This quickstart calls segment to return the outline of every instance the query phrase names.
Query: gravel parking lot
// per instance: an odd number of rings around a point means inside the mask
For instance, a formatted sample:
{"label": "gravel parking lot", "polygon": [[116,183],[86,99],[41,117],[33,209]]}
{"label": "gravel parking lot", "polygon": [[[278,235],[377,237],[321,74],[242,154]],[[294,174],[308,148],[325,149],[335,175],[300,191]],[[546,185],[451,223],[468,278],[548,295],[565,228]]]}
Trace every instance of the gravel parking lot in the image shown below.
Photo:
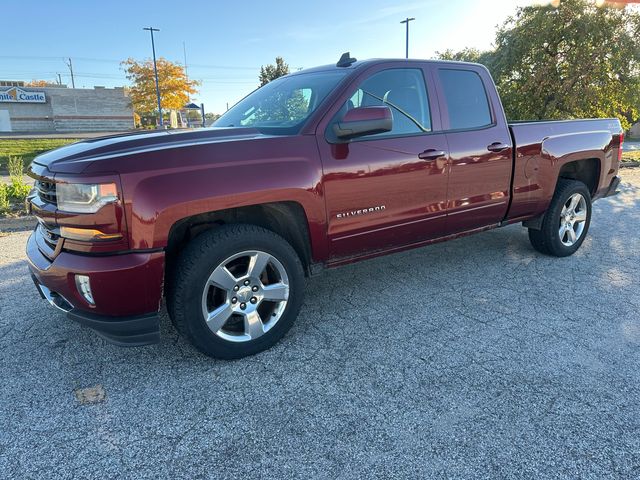
{"label": "gravel parking lot", "polygon": [[233,362],[216,361],[200,355],[175,333],[165,314],[161,344],[132,350],[112,346],[49,308],[38,296],[26,272],[23,253],[27,232],[0,235],[0,478],[518,478],[640,478],[640,470],[640,238],[640,171],[623,170],[623,194],[596,203],[590,234],[580,251],[571,258],[557,259],[538,255],[529,245],[525,229],[515,226],[330,271],[309,281],[307,299],[297,323],[287,337],[273,349],[257,356]]}

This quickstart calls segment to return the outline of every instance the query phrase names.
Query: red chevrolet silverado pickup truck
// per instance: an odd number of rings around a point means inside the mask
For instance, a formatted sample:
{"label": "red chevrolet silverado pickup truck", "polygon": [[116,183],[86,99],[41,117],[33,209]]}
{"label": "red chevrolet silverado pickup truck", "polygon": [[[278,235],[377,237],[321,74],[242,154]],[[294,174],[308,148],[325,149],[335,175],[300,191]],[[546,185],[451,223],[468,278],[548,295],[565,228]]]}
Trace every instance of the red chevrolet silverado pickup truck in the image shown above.
{"label": "red chevrolet silverado pickup truck", "polygon": [[73,319],[92,328],[111,341],[125,345],[141,345],[159,341],[159,311],[164,297],[172,322],[200,351],[218,358],[237,358],[262,351],[277,342],[291,327],[301,308],[306,277],[327,268],[519,222],[529,229],[530,242],[538,252],[555,256],[572,255],[584,241],[591,219],[593,200],[616,193],[623,135],[618,119],[507,123],[497,91],[488,71],[482,65],[456,62],[403,60],[357,61],[346,54],[335,64],[284,75],[253,92],[219,118],[212,128],[178,132],[162,131],[85,140],[38,156],[29,168],[36,185],[28,201],[39,224],[28,240],[27,253],[31,275],[42,296]]}

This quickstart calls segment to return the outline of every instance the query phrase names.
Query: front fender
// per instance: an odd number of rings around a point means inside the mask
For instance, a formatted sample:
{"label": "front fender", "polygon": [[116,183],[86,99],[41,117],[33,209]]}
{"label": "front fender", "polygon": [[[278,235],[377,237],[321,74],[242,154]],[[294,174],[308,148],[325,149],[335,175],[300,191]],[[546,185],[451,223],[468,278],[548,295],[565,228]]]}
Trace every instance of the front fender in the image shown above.
{"label": "front fender", "polygon": [[176,222],[184,218],[204,213],[266,203],[287,201],[299,203],[304,210],[309,224],[312,250],[322,250],[322,245],[313,245],[327,226],[320,183],[320,171],[311,160],[300,158],[285,158],[266,162],[253,160],[218,163],[188,170],[162,171],[141,180],[136,184],[129,201],[131,223],[131,244],[134,249],[166,248],[170,229]]}

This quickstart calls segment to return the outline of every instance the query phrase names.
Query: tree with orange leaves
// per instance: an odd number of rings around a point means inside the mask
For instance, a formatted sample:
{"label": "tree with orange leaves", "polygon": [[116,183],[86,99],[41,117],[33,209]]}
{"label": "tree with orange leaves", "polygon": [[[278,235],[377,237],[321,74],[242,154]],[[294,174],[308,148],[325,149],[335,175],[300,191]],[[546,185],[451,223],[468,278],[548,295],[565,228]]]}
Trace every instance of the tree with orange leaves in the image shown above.
{"label": "tree with orange leaves", "polygon": [[[177,110],[182,108],[188,103],[190,96],[197,93],[200,82],[188,78],[183,66],[161,57],[157,59],[158,80],[161,99],[162,110]],[[149,59],[141,62],[130,58],[121,63],[128,79],[132,82],[129,92],[135,112],[141,115],[148,115],[157,112],[157,102],[153,61]]]}
{"label": "tree with orange leaves", "polygon": [[26,82],[25,87],[40,87],[57,86],[56,84],[49,82],[45,80],[33,80],[27,83]]}

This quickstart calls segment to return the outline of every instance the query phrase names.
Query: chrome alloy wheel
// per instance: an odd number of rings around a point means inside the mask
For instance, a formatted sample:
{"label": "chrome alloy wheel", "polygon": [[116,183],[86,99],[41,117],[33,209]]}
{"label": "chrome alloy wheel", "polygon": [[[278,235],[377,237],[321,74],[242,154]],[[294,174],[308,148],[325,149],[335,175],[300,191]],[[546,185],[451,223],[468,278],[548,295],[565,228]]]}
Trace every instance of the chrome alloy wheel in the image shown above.
{"label": "chrome alloy wheel", "polygon": [[265,252],[252,250],[238,253],[226,259],[212,272],[207,281],[202,294],[202,312],[209,329],[222,339],[235,342],[244,342],[256,339],[270,330],[281,318],[286,308],[289,296],[289,281],[285,268],[276,258]]}
{"label": "chrome alloy wheel", "polygon": [[566,246],[569,247],[575,244],[583,234],[587,217],[587,205],[586,200],[582,194],[578,193],[573,193],[565,203],[560,214],[559,235],[561,243]]}

